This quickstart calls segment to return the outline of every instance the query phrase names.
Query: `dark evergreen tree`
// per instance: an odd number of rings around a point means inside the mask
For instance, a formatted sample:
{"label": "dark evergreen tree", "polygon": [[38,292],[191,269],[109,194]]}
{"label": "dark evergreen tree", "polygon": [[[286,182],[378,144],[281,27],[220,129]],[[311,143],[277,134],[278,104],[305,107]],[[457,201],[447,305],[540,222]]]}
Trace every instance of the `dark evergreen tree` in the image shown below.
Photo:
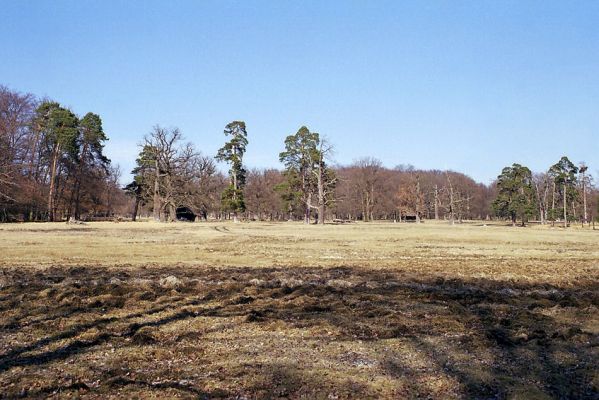
{"label": "dark evergreen tree", "polygon": [[498,193],[496,198],[492,205],[496,215],[502,217],[511,219],[513,225],[516,224],[517,219],[521,219],[523,227],[528,218],[534,214],[536,209],[535,196],[532,173],[529,168],[518,164],[513,164],[512,166],[504,168],[498,177],[497,184]]}

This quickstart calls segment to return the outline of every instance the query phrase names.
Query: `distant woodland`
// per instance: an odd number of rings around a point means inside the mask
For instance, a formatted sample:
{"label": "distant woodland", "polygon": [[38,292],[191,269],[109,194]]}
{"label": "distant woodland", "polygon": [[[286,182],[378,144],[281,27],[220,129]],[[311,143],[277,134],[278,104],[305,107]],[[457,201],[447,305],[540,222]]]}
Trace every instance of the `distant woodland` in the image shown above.
{"label": "distant woodland", "polygon": [[[216,154],[203,154],[177,130],[156,126],[144,136],[140,135],[139,153],[131,182],[121,186],[123,171],[109,160],[104,152],[104,146],[109,137],[102,127],[102,117],[91,111],[81,115],[57,102],[0,86],[0,221],[81,221],[126,218],[151,218],[161,221],[196,221],[212,219],[253,220],[302,220],[309,223],[385,220],[417,222],[434,219],[457,223],[466,220],[500,219],[517,226],[533,222],[567,226],[573,223],[588,224],[597,219],[599,191],[588,166],[582,162],[574,162],[564,156],[544,171],[534,172],[520,163],[506,166],[490,186],[476,182],[464,173],[438,170],[422,170],[406,164],[388,169],[375,157],[364,157],[347,166],[334,163],[334,144],[304,126],[281,135],[280,169],[258,169],[245,166],[243,159],[247,146],[251,145],[251,134],[243,121],[233,121],[225,125],[223,135],[215,131],[214,140],[224,143]],[[229,173],[221,173],[216,163],[226,163]]]}

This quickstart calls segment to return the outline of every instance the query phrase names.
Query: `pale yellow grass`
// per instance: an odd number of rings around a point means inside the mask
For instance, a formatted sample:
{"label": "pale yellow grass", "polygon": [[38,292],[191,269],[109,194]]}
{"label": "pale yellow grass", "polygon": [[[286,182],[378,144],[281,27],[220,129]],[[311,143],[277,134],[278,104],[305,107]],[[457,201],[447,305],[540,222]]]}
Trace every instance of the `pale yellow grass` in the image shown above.
{"label": "pale yellow grass", "polygon": [[429,221],[423,224],[366,223],[318,226],[299,223],[246,223],[214,222],[165,224],[153,222],[101,222],[84,225],[69,225],[62,223],[11,224],[0,226],[0,266],[92,266],[123,267],[188,265],[200,267],[205,266],[291,267],[295,266],[389,268],[421,273],[459,277],[524,280],[558,281],[573,284],[580,279],[597,279],[599,272],[599,231],[576,228],[565,229],[539,226],[522,228],[476,223],[457,225]]}

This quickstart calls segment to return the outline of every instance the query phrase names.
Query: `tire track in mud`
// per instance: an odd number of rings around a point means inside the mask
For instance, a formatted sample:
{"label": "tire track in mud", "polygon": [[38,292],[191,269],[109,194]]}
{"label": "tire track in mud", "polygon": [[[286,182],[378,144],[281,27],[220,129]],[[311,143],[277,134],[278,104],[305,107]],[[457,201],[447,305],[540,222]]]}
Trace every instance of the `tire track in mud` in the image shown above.
{"label": "tire track in mud", "polygon": [[234,233],[230,231],[227,227],[223,226],[214,226],[213,229],[218,232],[221,233],[230,234],[234,234]]}

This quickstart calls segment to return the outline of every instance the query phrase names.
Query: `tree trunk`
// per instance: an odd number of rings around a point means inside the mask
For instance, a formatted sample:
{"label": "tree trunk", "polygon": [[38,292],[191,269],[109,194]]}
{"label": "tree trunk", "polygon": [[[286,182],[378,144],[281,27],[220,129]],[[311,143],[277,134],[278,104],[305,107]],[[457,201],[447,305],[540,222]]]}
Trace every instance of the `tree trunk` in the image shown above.
{"label": "tree trunk", "polygon": [[85,143],[81,154],[81,158],[79,161],[79,167],[77,173],[75,188],[75,202],[74,215],[76,220],[80,220],[80,191],[84,165],[88,147],[88,143]]}
{"label": "tree trunk", "polygon": [[325,194],[324,189],[323,168],[322,163],[323,162],[319,163],[318,172],[317,182],[318,186],[318,224],[324,225],[325,219]]}
{"label": "tree trunk", "polygon": [[537,200],[538,200],[539,212],[539,216],[541,225],[544,225],[545,223],[543,209],[543,202],[541,199],[541,193],[540,193],[538,185],[534,185],[536,186]]}
{"label": "tree trunk", "polygon": [[50,175],[50,183],[48,197],[48,220],[52,222],[55,218],[54,209],[54,197],[55,187],[56,171],[58,155],[60,150],[60,145],[59,143],[54,146]]}
{"label": "tree trunk", "polygon": [[551,217],[552,221],[552,226],[555,226],[555,197],[556,185],[554,180],[552,188],[552,207],[551,209],[552,213]]}
{"label": "tree trunk", "polygon": [[420,187],[419,180],[417,180],[416,187],[416,197],[415,212],[416,216],[415,217],[416,219],[416,223],[420,223],[420,200],[421,202],[420,195]]}
{"label": "tree trunk", "polygon": [[312,195],[307,183],[306,174],[310,174],[306,169],[302,168],[301,173],[302,179],[302,183],[303,199],[305,200],[304,221],[305,225],[310,223],[310,213],[311,197]]}
{"label": "tree trunk", "polygon": [[544,216],[543,220],[544,224],[546,224],[548,219],[548,208],[547,199],[549,187],[546,183],[543,197],[543,210]]}
{"label": "tree trunk", "polygon": [[308,195],[305,206],[304,218],[304,222],[305,224],[309,224],[310,222],[310,210],[311,198],[311,194],[308,194]]}
{"label": "tree trunk", "polygon": [[37,178],[37,171],[39,168],[39,159],[35,169],[36,172],[34,174],[35,155],[36,155],[40,132],[39,134],[39,126],[38,129],[35,129],[35,133],[31,146],[31,153],[29,161],[29,165],[28,178],[33,178],[31,177]]}
{"label": "tree trunk", "polygon": [[176,209],[175,205],[171,202],[169,202],[168,207],[169,218],[169,222],[175,222],[176,220]]}
{"label": "tree trunk", "polygon": [[375,195],[374,184],[371,184],[371,188],[369,198],[369,221],[373,221],[374,219],[373,211],[374,207]]}
{"label": "tree trunk", "polygon": [[140,198],[138,197],[136,197],[134,205],[134,207],[132,215],[132,221],[135,222],[137,217],[140,200]]}
{"label": "tree trunk", "polygon": [[438,193],[438,187],[439,186],[435,185],[434,196],[434,216],[435,220],[439,220]]}
{"label": "tree trunk", "polygon": [[564,222],[564,227],[567,228],[567,187],[565,182],[564,181],[563,188],[563,202]]}
{"label": "tree trunk", "polygon": [[454,225],[455,223],[455,217],[454,212],[455,214],[454,203],[453,191],[450,185],[450,219],[451,225]]}
{"label": "tree trunk", "polygon": [[582,175],[582,180],[583,200],[583,225],[588,222],[587,217],[587,208],[586,189],[585,174],[583,170]]}
{"label": "tree trunk", "polygon": [[161,206],[159,190],[159,182],[160,174],[158,160],[155,160],[155,180],[154,184],[153,203],[153,217],[155,221],[160,221],[160,212]]}
{"label": "tree trunk", "polygon": [[79,177],[77,180],[76,188],[75,203],[74,215],[76,220],[80,220],[81,206],[80,208],[81,200],[80,194],[81,182]]}

